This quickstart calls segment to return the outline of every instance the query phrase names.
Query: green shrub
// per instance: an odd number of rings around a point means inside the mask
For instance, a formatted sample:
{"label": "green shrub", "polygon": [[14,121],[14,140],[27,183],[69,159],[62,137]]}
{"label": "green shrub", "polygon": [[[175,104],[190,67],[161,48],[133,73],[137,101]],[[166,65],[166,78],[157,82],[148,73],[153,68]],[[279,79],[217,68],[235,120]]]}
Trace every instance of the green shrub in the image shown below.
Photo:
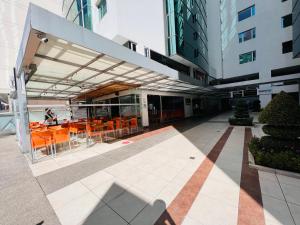
{"label": "green shrub", "polygon": [[262,129],[264,132],[265,133],[272,136],[276,138],[287,139],[292,139],[290,140],[297,139],[297,137],[300,137],[300,126],[278,126],[268,125],[264,125]]}
{"label": "green shrub", "polygon": [[286,93],[284,92],[280,92],[280,94],[276,95],[272,100],[264,109],[260,114],[259,117],[259,122],[263,123],[267,123],[268,125],[281,126],[291,126],[300,125],[300,108],[297,102],[290,96]]}
{"label": "green shrub", "polygon": [[246,126],[252,126],[253,122],[253,118],[249,116],[248,107],[246,101],[243,99],[239,99],[236,104],[235,109],[234,117],[229,118],[229,122],[231,125]]}
{"label": "green shrub", "polygon": [[248,106],[245,100],[243,99],[239,99],[236,104],[235,108],[235,112],[234,117],[237,118],[249,118]]}
{"label": "green shrub", "polygon": [[297,152],[295,151],[300,151],[300,140],[290,140],[274,138],[270,136],[263,136],[260,140],[260,149],[264,151],[270,152],[279,151],[292,151]]}
{"label": "green shrub", "polygon": [[288,150],[284,151],[268,151],[262,150],[262,144],[259,138],[254,138],[250,141],[249,145],[249,149],[253,156],[256,164],[273,168],[277,169],[286,170],[294,172],[300,172],[300,154],[293,151]]}

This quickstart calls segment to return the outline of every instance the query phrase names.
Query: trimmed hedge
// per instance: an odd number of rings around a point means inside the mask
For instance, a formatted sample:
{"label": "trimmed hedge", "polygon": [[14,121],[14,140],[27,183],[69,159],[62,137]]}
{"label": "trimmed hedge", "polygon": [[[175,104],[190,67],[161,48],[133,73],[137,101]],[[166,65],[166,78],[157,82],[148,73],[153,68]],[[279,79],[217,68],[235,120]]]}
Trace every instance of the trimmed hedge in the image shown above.
{"label": "trimmed hedge", "polygon": [[284,151],[273,151],[269,149],[266,151],[262,150],[262,145],[261,140],[257,138],[253,138],[250,142],[249,145],[249,149],[253,156],[256,164],[273,168],[295,172],[300,172],[300,154],[293,151],[288,150]]}
{"label": "trimmed hedge", "polygon": [[272,137],[284,139],[297,139],[297,137],[300,137],[300,126],[277,126],[269,125],[265,125],[261,128],[264,132],[265,133],[272,136]]}
{"label": "trimmed hedge", "polygon": [[263,151],[267,151],[271,152],[276,151],[289,151],[300,152],[300,140],[289,140],[273,138],[270,136],[263,136],[260,140],[261,148]]}
{"label": "trimmed hedge", "polygon": [[276,95],[272,100],[264,109],[260,114],[259,117],[259,122],[262,123],[267,123],[268,125],[281,126],[293,126],[300,125],[300,107],[296,101],[291,96],[286,93],[282,91],[280,94]]}
{"label": "trimmed hedge", "polygon": [[229,118],[229,120],[228,120],[231,125],[244,126],[252,126],[253,124],[253,118],[249,116],[248,107],[248,106],[245,100],[243,99],[239,99],[236,104],[235,109],[234,117]]}

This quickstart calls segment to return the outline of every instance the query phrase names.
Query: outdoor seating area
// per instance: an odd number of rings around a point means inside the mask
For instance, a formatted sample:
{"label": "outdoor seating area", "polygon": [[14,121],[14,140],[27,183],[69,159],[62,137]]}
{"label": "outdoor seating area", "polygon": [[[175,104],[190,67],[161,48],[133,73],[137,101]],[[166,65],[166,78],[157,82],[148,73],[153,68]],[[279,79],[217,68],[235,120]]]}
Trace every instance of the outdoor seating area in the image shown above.
{"label": "outdoor seating area", "polygon": [[88,147],[93,144],[97,143],[108,142],[123,138],[123,137],[136,134],[142,130],[138,124],[138,119],[135,115],[130,117],[115,117],[111,119],[105,118],[100,118],[88,119],[84,118],[75,120],[64,120],[60,125],[54,125],[37,122],[30,122],[29,126],[30,130],[31,143],[33,150],[33,158],[38,159],[44,156],[56,157],[56,154],[63,151],[70,150],[84,144]]}

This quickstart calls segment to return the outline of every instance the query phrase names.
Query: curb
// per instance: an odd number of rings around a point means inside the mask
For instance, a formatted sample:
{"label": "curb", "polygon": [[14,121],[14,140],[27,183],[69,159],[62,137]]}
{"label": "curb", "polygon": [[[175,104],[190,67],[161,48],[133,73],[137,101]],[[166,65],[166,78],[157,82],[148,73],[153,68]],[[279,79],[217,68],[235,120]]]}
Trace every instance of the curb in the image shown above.
{"label": "curb", "polygon": [[300,179],[300,175],[299,173],[291,172],[289,171],[276,169],[259,165],[255,164],[255,161],[253,156],[249,150],[248,152],[249,166],[250,168],[255,169],[259,171],[268,172],[270,173],[282,175],[293,178]]}

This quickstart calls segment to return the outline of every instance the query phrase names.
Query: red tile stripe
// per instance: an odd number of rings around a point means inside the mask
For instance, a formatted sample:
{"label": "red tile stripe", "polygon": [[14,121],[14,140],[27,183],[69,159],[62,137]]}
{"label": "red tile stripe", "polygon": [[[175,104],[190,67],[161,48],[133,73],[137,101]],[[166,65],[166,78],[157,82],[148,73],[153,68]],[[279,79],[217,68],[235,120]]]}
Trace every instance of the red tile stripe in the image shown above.
{"label": "red tile stripe", "polygon": [[252,133],[250,128],[246,128],[245,131],[244,145],[243,154],[243,159],[241,175],[240,190],[239,202],[238,217],[238,225],[265,225],[265,221],[264,216],[262,199],[260,186],[259,179],[258,171],[249,167],[248,154],[248,144],[252,137]]}
{"label": "red tile stripe", "polygon": [[127,139],[129,141],[138,141],[152,136],[165,132],[169,130],[174,129],[174,127],[172,126],[168,126],[166,127],[165,127],[155,130],[141,134]]}
{"label": "red tile stripe", "polygon": [[198,194],[206,180],[214,165],[224,146],[232,131],[233,127],[229,127],[215,145],[195,172],[168,207],[159,218],[154,225],[177,225],[182,224],[184,219],[191,207]]}

